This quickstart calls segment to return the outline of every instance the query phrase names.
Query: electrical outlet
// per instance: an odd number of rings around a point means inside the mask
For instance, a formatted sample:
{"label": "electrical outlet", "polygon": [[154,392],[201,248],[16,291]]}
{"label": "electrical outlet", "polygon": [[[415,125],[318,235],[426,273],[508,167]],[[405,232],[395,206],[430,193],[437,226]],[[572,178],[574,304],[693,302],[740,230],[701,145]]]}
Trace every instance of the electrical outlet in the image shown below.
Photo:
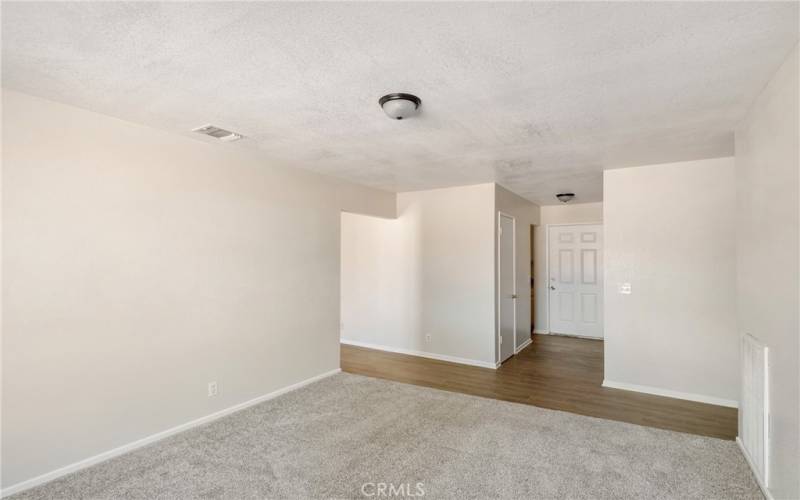
{"label": "electrical outlet", "polygon": [[216,381],[214,381],[208,383],[208,397],[212,397],[217,396],[218,392],[218,386]]}
{"label": "electrical outlet", "polygon": [[622,294],[631,294],[632,292],[630,283],[622,283],[620,284],[619,285],[619,293]]}
{"label": "electrical outlet", "polygon": [[430,343],[432,340],[432,336],[431,334],[427,334],[426,333],[425,338],[426,343]]}

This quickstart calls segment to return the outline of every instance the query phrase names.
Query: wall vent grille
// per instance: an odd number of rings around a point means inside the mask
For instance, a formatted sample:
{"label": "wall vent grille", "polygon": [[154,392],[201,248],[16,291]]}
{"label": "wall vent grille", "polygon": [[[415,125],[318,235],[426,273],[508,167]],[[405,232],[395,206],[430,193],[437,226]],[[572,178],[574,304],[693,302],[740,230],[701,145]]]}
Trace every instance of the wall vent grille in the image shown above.
{"label": "wall vent grille", "polygon": [[743,447],[748,455],[757,475],[759,475],[765,487],[768,487],[769,472],[768,467],[769,403],[768,356],[768,347],[749,334],[742,337],[742,399],[741,403],[742,419],[741,439]]}

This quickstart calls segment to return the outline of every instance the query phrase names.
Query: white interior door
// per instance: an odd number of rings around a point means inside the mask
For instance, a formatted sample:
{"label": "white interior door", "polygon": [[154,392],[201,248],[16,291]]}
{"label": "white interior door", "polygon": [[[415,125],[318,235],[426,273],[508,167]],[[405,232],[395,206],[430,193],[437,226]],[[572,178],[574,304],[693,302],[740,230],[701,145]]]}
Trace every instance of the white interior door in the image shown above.
{"label": "white interior door", "polygon": [[549,328],[551,332],[573,335],[603,338],[603,284],[602,225],[598,224],[550,226],[548,234],[549,258]]}
{"label": "white interior door", "polygon": [[516,300],[517,296],[515,278],[515,222],[514,218],[501,213],[498,218],[498,342],[499,362],[503,361],[514,355],[515,345],[516,315]]}

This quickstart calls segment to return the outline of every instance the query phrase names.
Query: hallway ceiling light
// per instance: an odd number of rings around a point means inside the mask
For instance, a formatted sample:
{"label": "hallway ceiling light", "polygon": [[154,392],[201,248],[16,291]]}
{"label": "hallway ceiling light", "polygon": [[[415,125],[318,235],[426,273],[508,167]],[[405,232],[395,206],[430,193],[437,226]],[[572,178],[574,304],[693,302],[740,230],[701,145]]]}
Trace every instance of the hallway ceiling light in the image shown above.
{"label": "hallway ceiling light", "polygon": [[575,193],[560,193],[556,195],[556,198],[563,203],[566,203],[570,201],[575,197]]}
{"label": "hallway ceiling light", "polygon": [[192,131],[213,137],[224,142],[231,142],[239,140],[244,137],[240,134],[211,125],[205,125],[191,130]]}
{"label": "hallway ceiling light", "polygon": [[416,113],[421,105],[421,100],[415,95],[404,93],[392,93],[384,96],[379,99],[379,103],[386,115],[393,119],[400,120],[404,119]]}

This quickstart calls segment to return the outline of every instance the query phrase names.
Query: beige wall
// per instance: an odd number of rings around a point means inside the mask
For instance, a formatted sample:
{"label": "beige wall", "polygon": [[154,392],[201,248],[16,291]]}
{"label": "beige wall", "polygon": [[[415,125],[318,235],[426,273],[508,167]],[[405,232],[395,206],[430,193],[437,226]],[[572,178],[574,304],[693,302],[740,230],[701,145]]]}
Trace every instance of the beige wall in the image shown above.
{"label": "beige wall", "polygon": [[405,235],[409,244],[414,246],[424,258],[420,260],[418,271],[421,280],[419,288],[420,323],[423,333],[431,335],[430,350],[435,353],[450,353],[456,357],[488,362],[494,362],[491,334],[494,330],[493,284],[494,278],[493,269],[494,247],[491,235],[493,231],[493,183],[471,186],[404,193],[397,195],[397,214],[406,224]]}
{"label": "beige wall", "polygon": [[535,311],[535,325],[537,332],[543,333],[549,331],[548,318],[548,304],[547,299],[548,293],[547,258],[546,225],[552,224],[590,223],[603,222],[603,205],[601,201],[594,203],[581,203],[544,206],[540,207],[540,223],[535,227],[534,242]]}
{"label": "beige wall", "polygon": [[797,317],[800,298],[798,279],[800,272],[800,205],[799,186],[800,178],[798,100],[798,50],[796,47],[754,104],[736,132],[736,145],[738,245],[738,328],[741,335],[750,334],[764,342],[770,349],[770,386],[771,422],[769,467],[771,474],[769,490],[775,499],[800,498],[800,322]]}
{"label": "beige wall", "polygon": [[530,251],[526,228],[539,221],[538,207],[500,186],[483,184],[470,186],[398,194],[398,219],[392,220],[343,213],[342,230],[342,338],[347,341],[397,350],[425,353],[486,365],[494,365],[496,359],[495,315],[496,215],[498,210],[515,217],[518,234],[516,243],[518,288],[522,295],[517,307],[517,342],[519,346],[529,337],[530,313],[530,294],[526,293],[530,275]]}
{"label": "beige wall", "polygon": [[469,186],[397,194],[398,220],[390,220],[344,215],[342,249],[342,316],[344,324],[342,335],[344,340],[376,345],[388,348],[416,351],[487,364],[494,364],[494,311],[493,236],[494,183]]}
{"label": "beige wall", "polygon": [[[739,396],[738,346],[735,291],[736,261],[735,174],[733,157],[611,170],[604,172],[605,299],[605,380],[610,383],[635,385],[662,391],[670,391],[688,397],[696,396],[719,403],[736,404]],[[631,295],[619,294],[620,283],[631,283]]]}
{"label": "beige wall", "polygon": [[[5,487],[339,367],[339,263],[340,209],[394,217],[395,195],[356,186],[299,170],[272,166],[234,144],[209,144],[9,91],[3,91],[3,201],[2,478]],[[206,395],[208,381],[218,381],[221,393],[213,399]]]}
{"label": "beige wall", "polygon": [[341,338],[346,341],[405,350],[425,351],[427,347],[420,323],[420,305],[416,293],[422,281],[417,269],[421,256],[415,245],[403,238],[403,218],[388,219],[343,212],[341,226]]}
{"label": "beige wall", "polygon": [[[513,216],[515,220],[516,234],[515,250],[516,256],[516,281],[518,298],[516,305],[516,347],[518,348],[530,339],[531,327],[531,292],[530,288],[531,266],[530,227],[540,223],[540,207],[521,197],[501,186],[496,185],[495,192],[495,210]],[[497,217],[495,217],[495,226],[498,222]],[[497,234],[497,226],[494,233]]]}

